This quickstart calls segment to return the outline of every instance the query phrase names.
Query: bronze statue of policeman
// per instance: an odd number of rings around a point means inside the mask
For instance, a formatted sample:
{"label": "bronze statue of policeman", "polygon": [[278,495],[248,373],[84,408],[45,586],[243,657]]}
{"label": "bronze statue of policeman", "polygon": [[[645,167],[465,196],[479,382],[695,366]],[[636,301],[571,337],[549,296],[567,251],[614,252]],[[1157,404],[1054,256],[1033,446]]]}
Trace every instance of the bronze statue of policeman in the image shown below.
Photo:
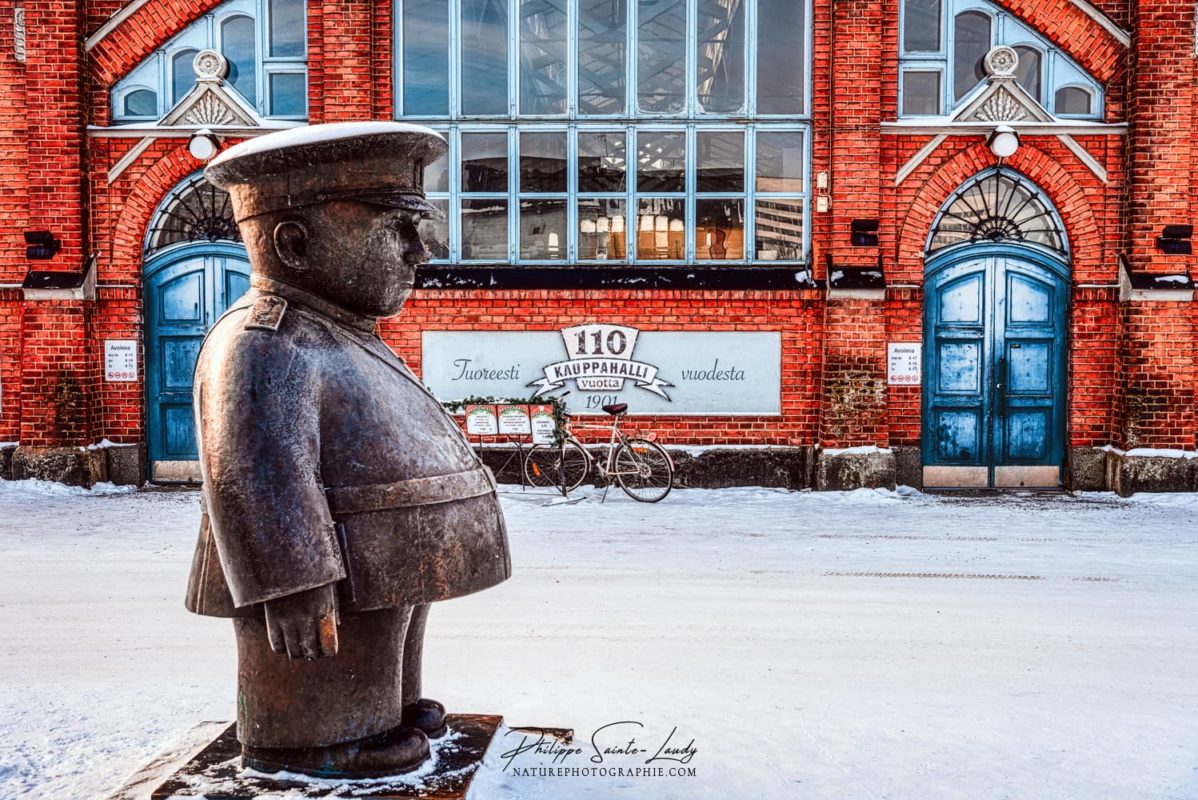
{"label": "bronze statue of policeman", "polygon": [[376,321],[399,312],[427,255],[417,231],[421,215],[438,213],[422,192],[424,167],[445,152],[445,141],[430,129],[393,122],[323,124],[273,133],[233,146],[208,165],[206,177],[229,192],[252,267],[251,290],[216,323],[204,341],[195,372],[194,403],[201,458],[204,509],[186,605],[198,614],[233,618],[238,652],[237,730],[245,766],[268,772],[284,770],[325,777],[369,777],[410,771],[429,756],[429,740],[445,733],[442,704],[422,697],[421,656],[428,604],[495,586],[511,574],[507,535],[492,476],[477,457],[450,415],[376,333]]}

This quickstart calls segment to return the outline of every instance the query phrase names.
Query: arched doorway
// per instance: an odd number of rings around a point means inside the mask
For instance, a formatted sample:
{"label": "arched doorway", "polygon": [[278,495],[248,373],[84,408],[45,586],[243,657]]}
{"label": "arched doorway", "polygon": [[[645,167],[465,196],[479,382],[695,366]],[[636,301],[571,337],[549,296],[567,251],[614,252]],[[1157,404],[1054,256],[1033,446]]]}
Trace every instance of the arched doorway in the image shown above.
{"label": "arched doorway", "polygon": [[1069,279],[1068,242],[1058,213],[1038,187],[1018,173],[1000,166],[971,178],[947,200],[930,233],[925,271],[923,421],[924,482],[927,487],[1053,487],[1060,485],[1065,449]]}
{"label": "arched doorway", "polygon": [[249,288],[249,263],[240,241],[227,194],[209,184],[198,173],[182,183],[161,203],[147,236],[143,277],[146,371],[145,377],[147,448],[152,482],[199,481],[198,456],[192,408],[192,376],[203,336],[220,315]]}

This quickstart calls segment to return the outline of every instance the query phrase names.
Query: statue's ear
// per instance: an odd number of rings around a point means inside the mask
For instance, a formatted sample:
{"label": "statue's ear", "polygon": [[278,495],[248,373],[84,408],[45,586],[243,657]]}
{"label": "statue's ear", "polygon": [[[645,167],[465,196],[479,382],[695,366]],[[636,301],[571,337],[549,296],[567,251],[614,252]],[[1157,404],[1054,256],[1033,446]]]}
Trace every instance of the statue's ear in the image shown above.
{"label": "statue's ear", "polygon": [[304,271],[308,268],[307,251],[309,236],[308,230],[301,220],[289,219],[279,223],[274,229],[273,236],[275,249],[281,261],[291,269],[300,272]]}

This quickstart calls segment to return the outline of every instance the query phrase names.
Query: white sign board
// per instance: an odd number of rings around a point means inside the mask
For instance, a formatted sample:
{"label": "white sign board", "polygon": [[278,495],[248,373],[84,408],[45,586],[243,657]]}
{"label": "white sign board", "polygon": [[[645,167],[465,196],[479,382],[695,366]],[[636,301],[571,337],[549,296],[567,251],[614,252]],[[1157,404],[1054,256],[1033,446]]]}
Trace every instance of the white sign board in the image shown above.
{"label": "white sign board", "polygon": [[472,405],[465,408],[466,424],[467,433],[471,435],[493,436],[498,434],[498,430],[495,407],[490,405]]}
{"label": "white sign board", "polygon": [[529,414],[529,407],[525,405],[500,405],[498,419],[498,433],[502,435],[530,435],[532,431]]}
{"label": "white sign board", "polygon": [[900,386],[917,386],[921,385],[922,361],[922,343],[888,343],[888,384]]}
{"label": "white sign board", "polygon": [[570,414],[601,414],[604,404],[627,403],[631,414],[779,415],[780,409],[781,332],[642,331],[632,327],[602,324],[572,326],[560,331],[424,331],[422,339],[422,378],[441,401],[452,401],[474,396],[543,398],[563,395]]}
{"label": "white sign board", "polygon": [[138,380],[137,356],[137,340],[105,340],[104,346],[105,364],[105,380],[119,382],[134,382]]}
{"label": "white sign board", "polygon": [[549,405],[533,405],[531,409],[531,426],[533,443],[545,445],[552,444],[556,430],[556,422],[553,415],[553,407]]}

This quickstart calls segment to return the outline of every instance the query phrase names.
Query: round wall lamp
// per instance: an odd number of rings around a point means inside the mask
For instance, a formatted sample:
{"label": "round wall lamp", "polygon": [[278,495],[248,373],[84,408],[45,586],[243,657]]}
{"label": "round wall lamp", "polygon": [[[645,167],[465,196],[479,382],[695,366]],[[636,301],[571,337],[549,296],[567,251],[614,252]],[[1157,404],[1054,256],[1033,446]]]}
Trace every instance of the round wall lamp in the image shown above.
{"label": "round wall lamp", "polygon": [[987,144],[996,157],[1003,159],[1011,157],[1017,150],[1020,144],[1019,134],[1012,127],[1005,125],[1001,125],[996,127],[987,139]]}
{"label": "round wall lamp", "polygon": [[188,142],[188,152],[199,161],[206,162],[216,155],[220,148],[220,141],[208,128],[203,128],[192,135]]}

